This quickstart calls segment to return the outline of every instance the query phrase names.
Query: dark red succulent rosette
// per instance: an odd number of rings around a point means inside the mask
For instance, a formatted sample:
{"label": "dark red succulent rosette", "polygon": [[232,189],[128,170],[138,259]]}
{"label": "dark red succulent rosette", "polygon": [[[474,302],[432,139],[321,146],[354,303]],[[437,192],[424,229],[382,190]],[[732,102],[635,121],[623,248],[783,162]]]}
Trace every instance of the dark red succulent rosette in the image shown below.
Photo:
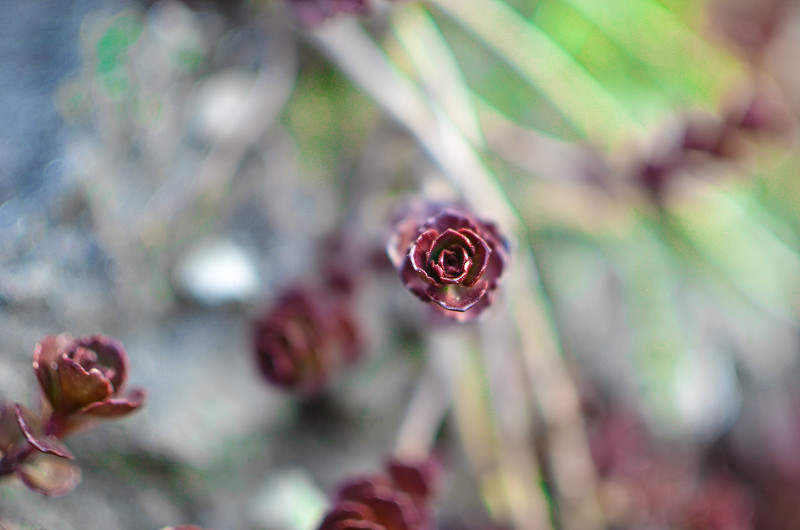
{"label": "dark red succulent rosette", "polygon": [[99,334],[73,339],[66,334],[48,336],[35,346],[33,368],[43,393],[52,410],[49,426],[52,435],[62,436],[85,420],[96,418],[113,418],[126,415],[143,406],[146,394],[142,388],[135,388],[123,393],[128,371],[128,356],[122,345],[115,339]]}
{"label": "dark red succulent rosette", "polygon": [[[434,304],[443,314],[460,321],[470,320],[476,317],[491,304],[494,292],[508,260],[509,244],[493,223],[480,220],[460,209],[452,206],[429,206],[398,222],[387,249],[390,258],[397,269],[405,286],[421,300]],[[419,218],[420,213],[430,215]]]}
{"label": "dark red succulent rosette", "polygon": [[328,512],[319,526],[319,530],[429,530],[434,527],[430,513],[429,502],[438,473],[438,468],[431,459],[415,465],[394,460],[387,465],[387,473],[353,479],[340,486],[334,507]]}
{"label": "dark red succulent rosette", "polygon": [[360,356],[361,348],[360,334],[347,297],[337,290],[325,287],[298,286],[285,293],[272,308],[256,321],[253,339],[253,346],[257,364],[263,376],[275,385],[307,394],[315,394],[324,388],[331,374],[340,364],[354,361]]}

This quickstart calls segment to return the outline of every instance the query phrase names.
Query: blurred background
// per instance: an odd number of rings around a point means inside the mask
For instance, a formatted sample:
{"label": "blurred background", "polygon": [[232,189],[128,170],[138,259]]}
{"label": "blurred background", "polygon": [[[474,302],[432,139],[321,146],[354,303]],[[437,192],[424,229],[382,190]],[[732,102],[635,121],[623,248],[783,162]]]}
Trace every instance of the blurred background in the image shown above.
{"label": "blurred background", "polygon": [[[121,339],[131,358],[131,384],[148,388],[150,400],[143,412],[67,439],[83,471],[83,484],[63,499],[39,497],[10,480],[0,485],[0,528],[143,529],[190,523],[217,529],[315,529],[338,482],[349,476],[373,471],[408,438],[414,417],[433,431],[444,474],[434,509],[439,528],[800,529],[800,390],[798,386],[800,223],[798,168],[800,5],[792,0],[486,0],[374,1],[359,15],[334,12],[342,5],[330,0],[158,1],[3,2],[0,18],[0,354],[0,400],[35,404],[38,392],[30,363],[34,344],[46,335],[103,333]],[[251,350],[252,322],[289,286],[316,279],[341,240],[352,264],[379,262],[397,202],[410,195],[467,202],[480,217],[497,221],[512,240],[516,257],[489,317],[461,326],[430,324],[426,307],[408,294],[393,272],[376,265],[359,275],[356,308],[367,351],[360,361],[333,374],[325,393],[311,398],[272,387],[257,373]],[[431,380],[445,391],[444,403],[414,404]]]}

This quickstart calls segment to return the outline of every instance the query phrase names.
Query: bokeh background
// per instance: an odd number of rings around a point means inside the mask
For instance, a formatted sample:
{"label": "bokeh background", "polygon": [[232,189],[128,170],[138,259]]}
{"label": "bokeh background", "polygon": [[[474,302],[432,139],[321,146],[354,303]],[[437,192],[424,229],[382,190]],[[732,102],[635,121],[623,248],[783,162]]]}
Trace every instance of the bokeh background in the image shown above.
{"label": "bokeh background", "polygon": [[[291,1],[28,1],[3,3],[0,27],[0,400],[34,404],[38,395],[30,362],[34,344],[49,333],[104,333],[122,340],[132,358],[131,383],[149,389],[149,405],[138,414],[68,439],[83,471],[83,484],[63,499],[40,498],[10,480],[0,484],[0,526],[54,529],[142,529],[192,523],[216,529],[314,529],[339,480],[376,469],[408,434],[409,414],[433,415],[444,474],[435,510],[439,528],[621,528],[800,528],[800,426],[798,377],[800,224],[796,119],[800,110],[800,6],[792,0],[432,0],[428,2],[374,2],[368,15],[341,14],[314,27],[297,18]],[[334,375],[326,393],[311,399],[270,387],[255,369],[250,346],[253,319],[290,285],[317,277],[333,241],[351,241],[353,262],[378,261],[396,203],[406,196],[466,200],[480,216],[497,220],[511,236],[518,259],[505,283],[514,286],[481,322],[462,326],[430,325],[427,309],[405,291],[393,271],[379,269],[360,278],[358,309],[367,348],[362,361]],[[409,406],[431,379],[448,394],[445,405]],[[526,510],[540,503],[557,514],[534,523]],[[591,487],[569,486],[571,470]],[[531,466],[531,474],[513,475],[519,461]],[[528,377],[517,381],[517,363]]]}

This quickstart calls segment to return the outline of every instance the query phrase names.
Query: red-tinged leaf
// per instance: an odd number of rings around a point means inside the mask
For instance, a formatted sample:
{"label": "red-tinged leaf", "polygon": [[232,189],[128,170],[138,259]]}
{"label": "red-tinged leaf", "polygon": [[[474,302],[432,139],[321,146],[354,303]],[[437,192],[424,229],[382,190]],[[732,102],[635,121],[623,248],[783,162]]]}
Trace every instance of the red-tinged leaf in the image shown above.
{"label": "red-tinged leaf", "polygon": [[434,230],[429,230],[421,234],[409,250],[409,256],[411,264],[419,277],[427,283],[431,285],[436,285],[437,281],[431,277],[427,270],[428,266],[428,262],[434,243],[439,236],[438,232]]}
{"label": "red-tinged leaf", "polygon": [[81,410],[79,414],[107,419],[120,417],[128,414],[136,410],[142,406],[146,398],[146,391],[142,388],[133,388],[125,396],[109,399],[105,401],[91,404]]}
{"label": "red-tinged leaf", "polygon": [[54,408],[58,408],[61,395],[57,370],[58,360],[64,352],[64,348],[72,341],[72,337],[67,334],[49,335],[35,345],[33,356],[33,369],[42,390],[45,396]]}
{"label": "red-tinged leaf", "polygon": [[90,372],[93,367],[99,369],[110,381],[114,391],[118,391],[122,386],[127,378],[129,360],[125,349],[119,341],[101,334],[94,334],[76,339],[70,346],[68,355],[78,362],[78,351],[87,350],[94,354],[96,360],[90,365],[81,363],[85,370]]}
{"label": "red-tinged leaf", "polygon": [[23,465],[16,471],[17,475],[27,488],[37,493],[50,497],[61,497],[73,490],[81,481],[81,472],[78,466],[67,460],[46,455],[41,455],[40,457]]}
{"label": "red-tinged leaf", "polygon": [[74,460],[74,456],[61,440],[54,436],[45,434],[42,426],[41,419],[31,411],[18,404],[15,407],[15,412],[18,425],[27,441],[40,452],[67,459]]}
{"label": "red-tinged leaf", "polygon": [[446,310],[462,312],[466,311],[478,302],[484,295],[488,287],[488,283],[484,281],[476,283],[473,287],[466,287],[462,285],[449,285],[441,287],[430,287],[427,292],[429,298]]}
{"label": "red-tinged leaf", "polygon": [[103,402],[112,395],[114,389],[110,381],[105,377],[101,371],[95,368],[87,371],[75,361],[63,356],[58,363],[58,375],[61,391],[61,400],[60,405],[56,410],[61,413],[70,413],[81,409],[93,403]]}

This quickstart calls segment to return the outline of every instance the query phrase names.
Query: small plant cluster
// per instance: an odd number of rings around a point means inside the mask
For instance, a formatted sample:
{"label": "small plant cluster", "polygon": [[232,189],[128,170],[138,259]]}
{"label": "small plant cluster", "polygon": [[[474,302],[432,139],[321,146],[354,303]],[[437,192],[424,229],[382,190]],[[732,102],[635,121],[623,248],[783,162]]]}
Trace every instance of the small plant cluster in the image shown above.
{"label": "small plant cluster", "polygon": [[44,495],[55,497],[65,495],[77,485],[80,479],[80,469],[70,462],[76,458],[63,443],[63,439],[74,432],[91,427],[99,421],[123,417],[137,410],[144,404],[146,393],[142,388],[124,389],[128,374],[128,356],[122,345],[113,338],[97,334],[74,339],[66,334],[47,336],[35,346],[33,357],[33,367],[42,397],[38,411],[29,408],[17,403],[0,405],[0,477],[11,475],[16,476],[31,490]]}
{"label": "small plant cluster", "polygon": [[656,204],[663,205],[667,195],[677,180],[688,175],[694,175],[713,164],[728,164],[732,166],[753,155],[753,143],[772,138],[779,140],[792,137],[794,125],[779,95],[767,83],[755,87],[752,94],[740,104],[716,114],[708,112],[687,113],[680,116],[657,134],[652,150],[636,162],[632,177],[633,182],[644,190]]}
{"label": "small plant cluster", "polygon": [[352,479],[340,485],[334,504],[319,526],[319,530],[430,530],[434,527],[429,501],[434,492],[439,471],[437,463],[431,459],[416,463],[402,462],[395,459],[387,464],[385,473]]}
{"label": "small plant cluster", "polygon": [[[395,225],[386,250],[405,287],[436,314],[457,322],[467,322],[477,319],[491,304],[508,260],[509,244],[494,223],[477,218],[462,205],[412,202],[404,210],[403,216]],[[307,395],[318,394],[340,366],[352,363],[362,355],[363,339],[352,305],[356,287],[368,268],[347,270],[338,265],[342,260],[334,255],[328,261],[321,282],[300,281],[283,293],[254,323],[253,347],[257,364],[263,376],[272,384]]]}
{"label": "small plant cluster", "polygon": [[601,487],[607,494],[604,499],[610,524],[619,528],[636,528],[645,525],[655,525],[684,530],[751,529],[754,516],[754,493],[722,463],[710,459],[701,473],[691,459],[697,456],[663,446],[655,441],[642,419],[635,412],[613,404],[598,416],[590,419],[589,431],[592,456],[600,475]]}
{"label": "small plant cluster", "polygon": [[[369,73],[406,75],[373,40],[372,31],[314,32],[324,21],[339,14],[366,14],[378,0],[278,0],[317,44],[422,143],[463,202],[409,201],[388,223],[390,232],[380,246],[380,261],[347,233],[337,239],[312,279],[297,278],[270,295],[269,306],[252,319],[249,345],[255,368],[265,382],[300,399],[324,400],[338,372],[364,359],[367,349],[358,309],[367,278],[388,264],[406,301],[431,314],[420,326],[432,345],[396,445],[381,472],[339,482],[317,530],[432,530],[437,527],[436,499],[442,471],[432,453],[445,416],[450,412],[485,505],[487,519],[520,530],[555,528],[568,530],[662,528],[678,530],[747,530],[751,528],[793,528],[800,519],[800,465],[791,450],[800,440],[800,420],[767,425],[766,434],[745,436],[754,447],[742,448],[718,426],[712,441],[666,444],[637,412],[610,399],[581,402],[576,381],[585,375],[559,342],[547,279],[559,276],[533,259],[548,230],[522,224],[525,195],[512,198],[482,162],[484,143],[452,115],[437,79],[446,79],[445,88],[463,88],[467,101],[475,99],[455,68],[435,72],[421,59],[423,47],[443,61],[449,57],[436,17],[449,16],[514,61],[513,70],[545,86],[535,86],[576,124],[586,115],[583,94],[615,111],[601,87],[564,95],[529,60],[484,25],[482,13],[467,1],[434,0],[442,12],[417,10],[393,25],[394,37],[422,81],[396,98],[375,93]],[[646,195],[661,217],[631,215],[630,223],[610,245],[590,229],[584,234],[559,232],[556,241],[585,239],[610,256],[609,291],[638,302],[625,316],[662,320],[655,306],[690,289],[693,282],[675,279],[638,255],[641,241],[673,246],[663,268],[680,269],[680,251],[705,269],[716,263],[697,251],[689,232],[671,218],[670,193],[681,178],[706,174],[709,165],[728,165],[741,169],[755,142],[792,139],[796,125],[785,100],[755,78],[751,95],[719,113],[685,113],[672,120],[642,152],[625,159],[623,172],[605,191],[633,188]],[[0,477],[15,477],[34,492],[53,497],[69,493],[81,478],[64,439],[103,420],[123,417],[143,407],[147,393],[141,388],[126,389],[129,359],[121,343],[101,334],[76,338],[64,334],[47,336],[34,348],[33,367],[42,399],[35,407],[0,403]],[[539,39],[537,26],[502,2],[487,0],[487,10],[525,39],[536,37],[547,63],[583,77],[585,68],[561,61],[562,52],[547,52],[550,37]],[[638,369],[652,373],[678,364],[671,349],[656,342],[675,333],[664,331],[653,341],[646,332],[637,347],[651,360],[663,351],[666,359]],[[732,290],[752,313],[779,314],[753,283],[741,288],[733,275]],[[750,44],[753,67],[788,1],[771,0],[769,18]],[[798,242],[777,232],[769,237],[793,271],[800,260]],[[409,26],[426,36],[425,47],[408,42]],[[601,160],[585,174],[596,174],[611,166],[611,157]],[[441,329],[467,331],[450,343]],[[642,238],[623,249],[624,231]],[[627,197],[617,205],[620,210],[637,208]],[[186,524],[162,530],[203,530]],[[479,195],[499,190],[497,202]],[[652,378],[673,383],[672,372]],[[461,355],[454,364],[440,350]],[[636,279],[623,278],[628,270],[638,272]],[[375,46],[360,56],[358,46]],[[474,114],[498,115],[488,108]],[[519,291],[502,293],[508,283]]]}
{"label": "small plant cluster", "polygon": [[270,310],[256,322],[254,337],[254,349],[258,366],[264,377],[273,384],[305,394],[315,394],[324,388],[330,376],[340,365],[353,362],[361,356],[361,342],[359,330],[352,312],[349,294],[327,285],[313,287],[304,282],[284,293]]}
{"label": "small plant cluster", "polygon": [[[463,205],[414,201],[405,206],[388,239],[386,251],[404,286],[436,314],[455,322],[468,322],[476,319],[490,307],[509,259],[510,245],[494,223],[478,218]],[[321,283],[300,282],[280,296],[276,302],[254,322],[253,347],[256,361],[261,373],[269,383],[307,396],[319,394],[339,367],[356,361],[362,354],[361,333],[352,308],[352,300],[361,272],[355,274],[336,265],[341,262],[335,255],[329,259]],[[429,530],[435,528],[429,504],[439,466],[431,459],[414,464],[394,459],[388,463],[384,474],[351,480],[340,486],[332,508],[319,526],[319,530]]]}

